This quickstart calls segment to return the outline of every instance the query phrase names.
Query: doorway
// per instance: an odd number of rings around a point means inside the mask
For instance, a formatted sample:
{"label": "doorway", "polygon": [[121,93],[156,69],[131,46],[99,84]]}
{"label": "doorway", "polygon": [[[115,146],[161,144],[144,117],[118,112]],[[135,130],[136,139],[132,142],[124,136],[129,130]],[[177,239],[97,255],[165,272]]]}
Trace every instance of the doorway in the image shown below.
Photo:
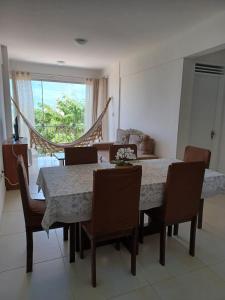
{"label": "doorway", "polygon": [[211,150],[212,154],[210,168],[217,169],[220,142],[222,118],[223,116],[223,102],[224,82],[223,67],[219,66],[200,64],[196,63],[195,66],[191,112],[190,123],[189,140],[189,144]]}
{"label": "doorway", "polygon": [[180,109],[177,144],[177,156],[179,159],[183,159],[184,152],[186,145],[191,145],[208,149],[212,152],[211,159],[210,168],[225,173],[225,167],[225,88],[225,50],[214,52],[208,54],[185,58],[184,60],[182,84]]}

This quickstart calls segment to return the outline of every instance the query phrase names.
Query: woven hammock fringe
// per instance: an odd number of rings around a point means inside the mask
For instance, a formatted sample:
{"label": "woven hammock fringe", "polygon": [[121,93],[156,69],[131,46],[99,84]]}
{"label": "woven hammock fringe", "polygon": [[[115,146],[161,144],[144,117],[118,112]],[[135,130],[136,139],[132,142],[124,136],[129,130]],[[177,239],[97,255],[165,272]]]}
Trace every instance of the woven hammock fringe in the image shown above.
{"label": "woven hammock fringe", "polygon": [[72,142],[59,144],[50,141],[44,138],[30,123],[20,110],[17,104],[12,97],[11,99],[15,106],[19,114],[25,123],[28,127],[30,135],[30,148],[35,147],[33,148],[38,149],[40,148],[44,153],[48,153],[53,154],[51,153],[57,152],[64,151],[64,148],[71,147],[76,147],[89,146],[96,142],[100,142],[103,139],[102,134],[102,120],[108,108],[111,98],[109,98],[103,111],[100,115],[96,121],[88,131],[82,136],[78,139]]}

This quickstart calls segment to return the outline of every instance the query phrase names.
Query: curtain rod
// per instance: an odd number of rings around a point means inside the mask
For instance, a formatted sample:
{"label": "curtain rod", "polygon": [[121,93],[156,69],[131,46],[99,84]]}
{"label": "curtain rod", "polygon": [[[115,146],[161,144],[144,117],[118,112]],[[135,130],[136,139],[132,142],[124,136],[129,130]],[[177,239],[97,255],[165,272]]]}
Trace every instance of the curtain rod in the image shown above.
{"label": "curtain rod", "polygon": [[42,73],[30,72],[30,74],[35,75],[40,75],[44,76],[42,75],[50,76],[55,77],[53,76],[62,77],[68,77],[80,79],[102,79],[100,78],[108,79],[108,76],[94,77],[87,76],[89,77],[87,77],[83,76],[85,77],[78,76],[68,75],[52,74]]}
{"label": "curtain rod", "polygon": [[86,79],[86,77],[77,76],[69,75],[52,74],[45,73],[30,72],[31,75],[38,75],[43,76],[58,77],[62,77],[66,78],[67,77],[79,79]]}
{"label": "curtain rod", "polygon": [[98,77],[88,77],[82,76],[64,75],[57,74],[43,73],[34,72],[13,70],[10,72],[11,76],[13,72],[24,73],[30,73],[31,77],[33,76],[36,77],[35,79],[44,80],[45,78],[50,79],[53,81],[59,79],[57,78],[63,79],[68,82],[70,82],[71,79],[76,80],[82,81],[82,82],[86,80],[94,79],[98,79],[103,78],[108,79],[108,76]]}

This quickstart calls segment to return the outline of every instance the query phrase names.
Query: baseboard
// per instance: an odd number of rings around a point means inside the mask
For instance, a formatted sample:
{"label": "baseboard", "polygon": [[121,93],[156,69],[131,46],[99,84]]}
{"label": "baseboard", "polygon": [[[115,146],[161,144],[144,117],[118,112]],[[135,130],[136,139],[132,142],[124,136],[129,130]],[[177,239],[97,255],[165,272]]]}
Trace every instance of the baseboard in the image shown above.
{"label": "baseboard", "polygon": [[5,198],[5,184],[3,178],[0,180],[0,220],[1,222],[1,218],[4,206]]}

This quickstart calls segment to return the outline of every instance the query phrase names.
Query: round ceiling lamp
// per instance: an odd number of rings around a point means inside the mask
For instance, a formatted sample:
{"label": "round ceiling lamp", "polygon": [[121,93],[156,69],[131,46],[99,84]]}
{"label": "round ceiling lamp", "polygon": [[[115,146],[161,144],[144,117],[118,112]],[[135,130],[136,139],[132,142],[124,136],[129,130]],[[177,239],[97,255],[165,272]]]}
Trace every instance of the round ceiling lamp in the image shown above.
{"label": "round ceiling lamp", "polygon": [[57,63],[62,65],[65,64],[65,61],[61,60],[58,60]]}
{"label": "round ceiling lamp", "polygon": [[75,38],[74,40],[77,44],[81,45],[85,45],[88,41],[87,39],[81,38]]}

